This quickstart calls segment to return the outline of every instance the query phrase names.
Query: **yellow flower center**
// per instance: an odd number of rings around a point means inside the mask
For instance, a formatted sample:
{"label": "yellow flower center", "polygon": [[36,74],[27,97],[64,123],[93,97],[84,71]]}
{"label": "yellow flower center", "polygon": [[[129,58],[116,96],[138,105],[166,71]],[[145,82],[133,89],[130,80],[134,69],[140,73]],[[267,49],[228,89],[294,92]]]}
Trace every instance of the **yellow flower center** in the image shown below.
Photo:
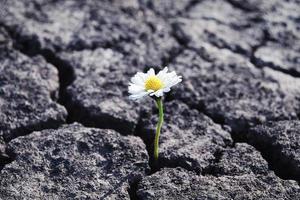
{"label": "yellow flower center", "polygon": [[151,76],[146,80],[145,84],[145,87],[148,92],[148,90],[152,90],[156,91],[162,88],[163,86],[163,84],[161,80],[156,76]]}

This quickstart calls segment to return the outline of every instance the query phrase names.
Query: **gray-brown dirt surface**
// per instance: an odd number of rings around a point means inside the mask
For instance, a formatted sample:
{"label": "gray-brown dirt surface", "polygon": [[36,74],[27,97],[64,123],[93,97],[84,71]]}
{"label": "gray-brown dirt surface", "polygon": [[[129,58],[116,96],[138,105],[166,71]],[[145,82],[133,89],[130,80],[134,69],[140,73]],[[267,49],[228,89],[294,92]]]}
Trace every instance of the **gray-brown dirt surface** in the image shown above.
{"label": "gray-brown dirt surface", "polygon": [[[267,1],[249,0],[68,0],[0,0],[0,199],[171,199],[300,199],[300,2],[296,0],[273,0]],[[157,71],[166,66],[183,76],[183,81],[164,97],[165,119],[160,140],[160,155],[158,164],[152,159],[153,141],[157,119],[157,109],[151,97],[139,102],[129,101],[127,89],[130,78],[138,71],[146,71],[152,66]]]}

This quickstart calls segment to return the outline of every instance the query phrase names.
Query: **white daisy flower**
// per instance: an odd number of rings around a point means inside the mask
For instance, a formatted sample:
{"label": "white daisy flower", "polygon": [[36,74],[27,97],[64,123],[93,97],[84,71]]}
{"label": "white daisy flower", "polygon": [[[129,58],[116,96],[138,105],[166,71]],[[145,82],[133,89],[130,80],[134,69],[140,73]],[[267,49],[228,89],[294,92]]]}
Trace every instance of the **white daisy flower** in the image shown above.
{"label": "white daisy flower", "polygon": [[169,92],[172,86],[176,85],[182,81],[182,77],[177,75],[176,72],[168,72],[168,68],[166,67],[157,74],[155,74],[155,72],[153,68],[149,69],[147,73],[138,72],[135,76],[131,78],[131,81],[128,88],[130,94],[129,98],[135,100],[141,99],[143,97],[148,95],[153,96],[159,97],[163,96],[163,93]]}

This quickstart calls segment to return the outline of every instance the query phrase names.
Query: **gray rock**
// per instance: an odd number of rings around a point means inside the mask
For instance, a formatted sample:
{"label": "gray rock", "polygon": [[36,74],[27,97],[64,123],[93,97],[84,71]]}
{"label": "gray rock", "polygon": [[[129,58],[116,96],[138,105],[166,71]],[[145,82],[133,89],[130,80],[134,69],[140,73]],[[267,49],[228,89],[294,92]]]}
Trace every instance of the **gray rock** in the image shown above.
{"label": "gray rock", "polygon": [[188,46],[192,48],[196,48],[201,47],[203,43],[207,42],[219,48],[225,48],[238,53],[250,56],[254,47],[260,44],[263,40],[263,31],[257,22],[255,13],[250,13],[248,14],[234,8],[228,3],[224,1],[203,1],[192,8],[188,14],[188,18],[178,18],[173,21],[174,25],[176,28],[174,31],[176,36],[182,41],[186,41]]}
{"label": "gray rock", "polygon": [[141,105],[129,99],[127,90],[130,79],[137,71],[142,71],[144,70],[130,64],[130,58],[110,49],[96,49],[95,51],[87,50],[69,53],[61,53],[60,58],[74,69],[75,81],[67,88],[67,106],[69,107],[70,117],[73,120],[82,122],[86,125],[104,128],[111,128],[117,130],[123,134],[132,134],[138,122],[140,109]]}
{"label": "gray rock", "polygon": [[[155,126],[157,121],[157,111],[151,98],[139,103],[129,101],[127,88],[130,77],[138,71],[144,71],[150,67],[160,68],[168,65],[183,77],[183,82],[174,88],[165,98],[165,119],[160,142],[160,168],[181,166],[176,169],[165,169],[145,178],[139,185],[137,195],[143,199],[296,199],[300,196],[299,187],[295,182],[282,180],[277,177],[300,180],[298,122],[300,114],[300,80],[291,76],[299,76],[300,27],[299,22],[300,0],[275,0],[269,1],[247,0],[111,0],[68,1],[46,0],[3,0],[0,9],[0,171],[0,199],[42,198],[47,199],[124,199],[135,198],[136,181],[148,173],[147,154],[141,140],[134,137],[122,137],[113,131],[88,128],[75,124],[56,129],[61,124],[65,122],[66,110],[57,103],[59,87],[60,101],[69,109],[68,122],[77,121],[87,126],[115,129],[122,134],[139,134],[147,145],[148,151],[152,152]],[[246,144],[233,144],[229,131],[238,140],[247,141],[260,150],[269,163],[264,160],[258,151]],[[55,128],[55,130],[46,130],[24,137],[17,137],[46,128]],[[60,82],[56,68],[46,63],[42,57],[32,57],[39,54],[59,69]],[[14,157],[13,150],[16,154],[16,160],[9,164]],[[7,149],[7,141],[13,140]],[[17,52],[14,48],[28,55]]]}
{"label": "gray rock", "polygon": [[199,3],[192,7],[188,13],[187,12],[188,17],[195,19],[203,19],[208,21],[212,21],[212,20],[229,27],[234,28],[239,30],[251,25],[254,26],[256,24],[254,20],[260,17],[259,13],[253,12],[244,12],[244,11],[240,9],[236,9],[232,4],[225,0],[211,0],[209,1],[203,1]]}
{"label": "gray rock", "polygon": [[[125,56],[133,56],[138,61],[136,65],[151,67],[164,67],[163,65],[169,61],[179,50],[180,46],[173,36],[173,30],[170,24],[166,22],[149,11],[143,13],[142,17],[141,15],[142,21],[139,18],[138,21],[132,22],[136,25],[135,30],[135,34],[129,39],[116,43],[113,41],[111,45],[114,50],[120,51],[121,48]],[[125,30],[122,34],[124,34],[129,31]]]}
{"label": "gray rock", "polygon": [[0,174],[0,199],[36,199],[40,198],[49,199],[129,199],[128,189],[130,184],[144,176],[148,168],[147,160],[148,156],[143,143],[141,139],[131,136],[125,137],[111,130],[98,129],[92,128],[86,128],[78,124],[67,125],[55,130],[50,129],[39,132],[35,132],[28,136],[20,137],[14,140],[9,143],[9,149],[14,150],[16,156],[14,161],[4,167]]}
{"label": "gray rock", "polygon": [[266,44],[266,45],[259,48],[257,50],[254,55],[256,60],[256,64],[260,66],[269,66],[273,68],[293,74],[293,73],[298,74],[300,74],[300,57],[299,52],[288,47],[284,47],[281,45],[277,43],[271,43],[271,42]]}
{"label": "gray rock", "polygon": [[243,138],[248,127],[268,121],[272,120],[289,119],[296,119],[299,112],[299,103],[298,99],[300,92],[300,81],[297,79],[274,70],[268,68],[258,69],[253,66],[248,60],[241,56],[234,54],[227,50],[220,50],[215,48],[210,45],[204,44],[201,48],[194,51],[187,50],[177,57],[171,66],[179,73],[183,75],[184,79],[183,83],[174,92],[173,98],[180,99],[192,106],[203,110],[214,119],[231,127],[235,133],[239,133]]}
{"label": "gray rock", "polygon": [[6,48],[11,48],[12,46],[12,40],[8,33],[7,32],[3,27],[0,27],[0,47],[1,49]]}
{"label": "gray rock", "polygon": [[179,15],[183,15],[188,8],[193,6],[194,5],[201,1],[199,0],[155,0],[156,1],[150,0],[141,0],[141,5],[151,9],[155,11],[158,15],[168,18],[172,17],[176,17]]}
{"label": "gray rock", "polygon": [[[0,20],[11,30],[20,48],[28,54],[40,54],[55,63],[62,73],[62,82],[68,79],[70,68],[74,71],[75,82],[68,91],[71,97],[71,102],[65,102],[66,106],[71,106],[77,109],[76,113],[71,113],[76,120],[84,119],[86,124],[112,128],[127,134],[131,133],[138,120],[138,105],[128,101],[127,87],[131,76],[138,71],[143,71],[145,67],[162,65],[179,46],[175,39],[171,35],[171,27],[162,19],[156,16],[150,10],[144,11],[140,10],[136,1],[116,2],[105,2],[91,1],[84,3],[76,1],[59,2],[42,0],[29,2],[9,1],[5,9],[8,15]],[[98,66],[99,77],[91,71]],[[93,65],[80,67],[86,63]],[[101,56],[96,59],[92,56]],[[62,89],[68,84],[63,84]],[[105,47],[106,51],[99,47]],[[100,69],[97,63],[101,63]],[[94,118],[102,118],[98,121]]]}
{"label": "gray rock", "polygon": [[[48,49],[53,51],[67,48],[77,38],[84,37],[84,31],[80,31],[84,25],[84,21],[91,17],[86,12],[90,7],[81,5],[75,1],[60,2],[40,0],[42,1],[14,1],[7,1],[3,11],[5,13],[1,19],[1,23],[5,24],[9,28],[15,33],[15,37],[18,37],[18,41],[28,46],[23,48],[30,48],[30,51],[36,51],[40,49]],[[90,29],[89,35],[96,35],[92,28],[92,24],[86,24],[86,29]],[[87,36],[86,40],[90,41]]]}
{"label": "gray rock", "polygon": [[[103,37],[96,32],[97,21],[96,17],[99,15],[93,16],[93,9],[96,10],[102,7],[101,12],[107,14],[107,18],[111,15],[115,14],[119,17],[118,13],[119,9],[115,6],[110,9],[108,3],[104,2],[90,1],[84,3],[76,1],[51,1],[43,0],[21,1],[12,0],[7,2],[3,10],[5,14],[1,21],[5,25],[14,30],[23,42],[29,42],[34,45],[35,48],[48,49],[54,51],[63,49],[90,47],[95,43],[105,42],[100,38]],[[105,37],[114,37],[116,33],[107,35]],[[127,22],[125,18],[122,22]],[[105,27],[104,22],[103,25]]]}
{"label": "gray rock", "polygon": [[283,2],[280,0],[264,1],[256,0],[229,0],[230,3],[235,7],[247,12],[257,12],[264,13],[271,12],[275,7],[279,5],[280,2]]}
{"label": "gray rock", "polygon": [[284,47],[288,47],[295,50],[299,52],[300,48],[300,31],[299,33],[300,27],[299,18],[300,6],[300,2],[296,0],[290,1],[280,1],[274,6],[273,6],[271,11],[266,13],[263,17],[268,35],[269,39],[275,41],[279,43]]}
{"label": "gray rock", "polygon": [[[210,165],[215,161],[217,156],[227,145],[231,145],[232,142],[230,134],[226,131],[222,129],[222,127],[214,123],[211,119],[195,110],[188,108],[185,104],[178,101],[167,102],[164,106],[165,110],[165,118],[160,137],[160,152],[159,156],[158,167],[175,166],[181,166],[188,169],[196,171],[199,173],[207,170]],[[153,150],[153,144],[158,117],[157,110],[153,105],[153,110],[143,114],[141,123],[143,128],[141,132],[141,136],[148,146],[152,154]]]}
{"label": "gray rock", "polygon": [[253,14],[258,16],[257,20],[261,22],[260,24],[261,28],[266,31],[267,35],[265,39],[268,41],[275,41],[279,43],[284,47],[289,47],[295,50],[299,50],[300,46],[299,22],[300,2],[297,0],[274,0],[270,1],[248,0],[229,0],[230,3],[237,8],[236,11],[240,8],[243,13],[247,15],[253,15]]}
{"label": "gray rock", "polygon": [[192,172],[184,170],[180,168],[172,169],[165,168],[165,169],[143,179],[138,188],[137,195],[140,199],[149,200],[165,200],[180,199],[184,200],[205,199],[223,199],[221,200],[230,199],[296,199],[300,194],[300,189],[296,182],[282,180],[272,175],[259,177],[259,176],[248,175],[236,176],[221,176],[221,177],[197,175]]}
{"label": "gray rock", "polygon": [[272,122],[262,125],[257,126],[253,128],[249,131],[248,138],[249,142],[257,147],[267,154],[272,164],[278,167],[281,171],[282,175],[289,174],[289,176],[293,177],[297,180],[300,181],[300,126],[300,121],[280,121],[278,122]]}
{"label": "gray rock", "polygon": [[[11,39],[8,34],[3,27],[0,27],[0,51],[6,48],[11,48]],[[8,158],[8,156],[5,152],[6,144],[4,141],[3,135],[1,135],[0,138],[0,171],[6,162]],[[1,15],[1,11],[0,13]]]}
{"label": "gray rock", "polygon": [[253,60],[257,66],[268,66],[288,73],[299,77],[300,65],[300,59],[299,55],[300,47],[300,36],[299,32],[300,28],[299,21],[300,3],[295,1],[279,1],[275,3],[267,9],[262,17],[264,21],[263,28],[267,31],[266,43],[262,44],[259,48],[255,50]]}
{"label": "gray rock", "polygon": [[256,150],[252,147],[246,144],[237,144],[235,148],[229,149],[224,152],[215,167],[218,169],[217,173],[213,175],[198,175],[193,172],[185,170],[181,168],[176,168],[170,169],[166,168],[150,176],[145,177],[138,185],[137,196],[141,199],[192,199],[237,199],[296,199],[300,194],[300,187],[295,181],[283,180],[275,176],[273,172],[268,170],[267,164]]}
{"label": "gray rock", "polygon": [[6,14],[0,21],[8,27],[14,34],[19,46],[29,53],[34,54],[42,53],[46,55],[60,51],[72,50],[93,49],[100,47],[110,47],[127,54],[137,55],[137,60],[141,61],[141,64],[149,66],[162,64],[162,60],[168,58],[170,54],[178,48],[177,42],[171,35],[171,30],[170,25],[166,23],[161,19],[157,17],[149,10],[144,11],[140,10],[137,1],[127,1],[122,3],[122,1],[90,1],[86,2],[74,1],[49,1],[43,0],[39,1],[35,0],[29,2],[13,0],[8,2],[5,8]]}
{"label": "gray rock", "polygon": [[36,57],[30,58],[24,55],[19,52],[3,46],[0,51],[0,133],[0,137],[7,141],[21,135],[27,134],[34,130],[39,130],[45,128],[53,128],[64,122],[67,114],[65,108],[56,103],[59,85],[58,78],[58,73],[55,67],[45,62],[45,60],[41,57]]}
{"label": "gray rock", "polygon": [[245,143],[237,143],[231,148],[229,147],[224,150],[220,154],[217,161],[212,165],[212,169],[210,173],[217,176],[236,176],[253,174],[258,175],[267,175],[274,172],[270,171],[268,167],[268,163],[264,160],[260,153],[253,147]]}

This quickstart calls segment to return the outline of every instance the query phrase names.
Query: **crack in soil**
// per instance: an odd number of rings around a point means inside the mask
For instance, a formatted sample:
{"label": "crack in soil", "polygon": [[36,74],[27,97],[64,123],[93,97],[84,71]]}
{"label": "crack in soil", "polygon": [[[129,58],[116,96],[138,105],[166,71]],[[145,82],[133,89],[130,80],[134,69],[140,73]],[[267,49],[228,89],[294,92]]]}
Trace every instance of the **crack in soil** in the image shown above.
{"label": "crack in soil", "polygon": [[268,67],[276,71],[278,71],[296,78],[300,78],[300,72],[299,72],[294,69],[285,69],[279,66],[274,65],[272,62],[267,62],[255,57],[255,54],[258,49],[265,46],[267,42],[270,42],[274,40],[270,37],[270,36],[267,30],[263,30],[263,38],[260,44],[257,45],[252,48],[251,54],[249,60],[254,66],[260,69],[265,68],[263,67]]}
{"label": "crack in soil", "polygon": [[252,8],[248,6],[249,7],[245,6],[242,6],[242,5],[238,3],[233,0],[227,0],[227,2],[231,4],[234,8],[236,8],[245,12],[252,12],[256,10]]}
{"label": "crack in soil", "polygon": [[140,180],[139,180],[135,180],[137,181],[132,181],[134,182],[130,183],[128,190],[128,193],[131,200],[139,200],[138,196],[137,195],[138,182],[139,184]]}
{"label": "crack in soil", "polygon": [[[273,159],[272,159],[274,151],[269,150],[272,148],[268,148],[268,144],[259,144],[250,142],[248,138],[246,133],[248,133],[251,127],[246,127],[243,131],[239,132],[235,132],[233,129],[230,133],[233,140],[233,146],[237,143],[246,143],[249,145],[254,147],[257,151],[261,153],[262,156],[267,162],[270,170],[274,171],[275,174],[280,178],[286,180],[294,180],[298,182],[300,181],[299,177],[295,177],[295,173],[292,172],[294,171],[287,170],[287,168],[285,167],[291,168],[287,166],[287,165],[284,161],[282,156],[278,161],[277,159],[275,163]],[[224,123],[224,119],[219,119],[212,116],[208,113],[204,111],[202,111],[205,115],[209,116],[214,122],[222,126],[228,126],[228,125]],[[289,158],[284,158],[287,159]]]}
{"label": "crack in soil", "polygon": [[190,2],[189,3],[184,9],[184,12],[187,13],[195,6],[203,1],[204,0],[193,0]]}
{"label": "crack in soil", "polygon": [[[76,118],[75,115],[87,116],[89,113],[76,105],[69,105],[66,89],[75,79],[75,75],[71,66],[57,57],[53,51],[45,49],[40,49],[38,43],[31,39],[27,40],[23,38],[20,40],[16,35],[16,33],[6,26],[2,25],[10,34],[18,42],[22,41],[21,46],[15,44],[14,47],[29,56],[42,55],[48,63],[50,63],[58,69],[59,75],[59,86],[60,84],[58,103],[64,106],[68,112],[67,123],[78,122],[83,124],[84,126],[98,128],[109,128],[120,132],[130,126],[127,122],[123,122],[110,116],[92,117],[88,118],[84,117],[81,119]],[[285,167],[282,162],[276,163],[272,162],[271,155],[273,154],[268,150],[270,149],[263,146],[250,144],[246,137],[238,137],[239,134],[232,131],[230,133],[234,142],[234,144],[238,142],[244,142],[254,147],[261,153],[263,157],[268,163],[270,169],[274,171],[276,175],[282,179],[296,179]],[[151,168],[151,172],[147,175],[150,175],[166,167],[171,168],[181,167],[187,169],[185,170],[194,171],[185,166],[178,165],[178,160],[165,165],[165,162],[161,160],[160,165],[154,163],[152,154],[153,150],[153,144],[148,141],[144,141],[140,134],[143,128],[140,120],[134,130],[134,135],[139,136],[146,145],[146,148],[149,155],[149,164]],[[264,37],[261,43],[253,47],[249,61],[259,68],[266,66],[294,77],[300,77],[299,73],[295,71],[282,69],[277,66],[273,66],[269,63],[263,63],[255,58],[255,53],[257,49],[265,45],[268,40],[268,35],[264,30]],[[178,33],[175,34],[176,26],[172,24],[172,35],[180,45],[180,48],[175,51],[169,53],[169,57],[162,60],[163,65],[165,66],[173,62],[176,57],[182,53],[187,47],[188,41],[182,40],[182,37],[178,37]],[[139,180],[131,183],[128,191],[130,198],[134,200],[138,199],[136,192]],[[8,157],[0,157],[1,162],[0,171],[4,165],[13,161],[15,156],[13,152],[7,152]],[[202,109],[196,108],[198,110],[211,118],[215,123],[224,127],[224,119],[211,116]],[[53,124],[50,121],[48,125],[37,125],[41,128],[35,128],[34,131],[38,131],[50,128],[57,128],[62,124]],[[227,0],[231,5],[246,12],[251,12],[251,9],[246,9],[238,4],[231,0]],[[202,1],[194,0],[183,10],[186,14],[193,6]],[[214,175],[213,165],[209,168],[208,168],[203,171],[203,175]],[[218,163],[222,155],[222,152],[216,152],[214,163]],[[29,129],[24,135],[30,134],[33,129]],[[167,101],[172,101],[172,97],[167,96]],[[110,124],[118,124],[118,126],[112,125]],[[99,123],[98,119],[103,120]],[[245,129],[248,133],[249,128]],[[107,124],[108,125],[98,125],[100,124]],[[140,119],[143,117],[141,113]],[[24,128],[21,129],[24,133]],[[12,139],[5,141],[8,142]]]}

